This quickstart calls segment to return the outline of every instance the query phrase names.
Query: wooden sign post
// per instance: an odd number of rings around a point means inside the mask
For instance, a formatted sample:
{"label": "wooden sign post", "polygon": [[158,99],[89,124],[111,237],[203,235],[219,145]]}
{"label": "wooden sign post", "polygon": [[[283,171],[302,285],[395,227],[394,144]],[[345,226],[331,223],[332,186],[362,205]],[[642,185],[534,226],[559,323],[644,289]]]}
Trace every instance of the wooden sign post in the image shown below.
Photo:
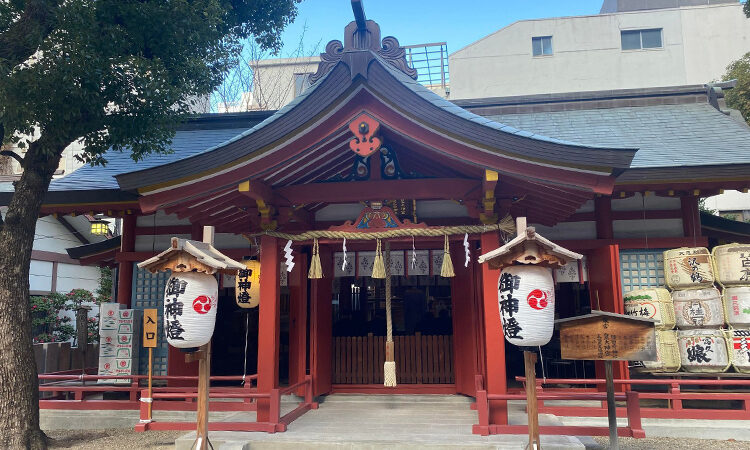
{"label": "wooden sign post", "polygon": [[157,313],[157,309],[143,309],[143,346],[148,348],[148,420],[152,421],[152,407],[153,403],[152,390],[153,362],[153,350],[157,345],[157,322],[158,318]]}
{"label": "wooden sign post", "polygon": [[617,431],[616,410],[612,362],[614,360],[637,361],[652,361],[657,359],[655,331],[655,320],[635,317],[596,310],[590,314],[556,321],[560,328],[561,352],[562,359],[585,360],[604,360],[605,370],[610,449],[619,449]]}

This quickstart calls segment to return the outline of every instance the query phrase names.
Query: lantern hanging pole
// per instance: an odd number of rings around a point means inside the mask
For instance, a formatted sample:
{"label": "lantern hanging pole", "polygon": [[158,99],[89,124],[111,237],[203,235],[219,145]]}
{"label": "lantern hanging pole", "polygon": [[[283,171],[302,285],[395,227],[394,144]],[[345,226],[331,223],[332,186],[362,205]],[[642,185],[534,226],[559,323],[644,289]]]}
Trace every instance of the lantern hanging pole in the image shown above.
{"label": "lantern hanging pole", "polygon": [[[536,352],[524,349],[524,363],[526,382],[527,409],[528,425],[529,443],[527,448],[530,450],[537,450],[541,449],[540,438],[538,412],[538,405],[536,391],[536,382],[535,367],[537,359]],[[518,237],[526,233],[527,221],[526,217],[516,217],[516,231]]]}
{"label": "lantern hanging pole", "polygon": [[[196,450],[207,450],[210,444],[208,433],[210,375],[211,345],[211,339],[206,344],[202,346],[199,352],[199,374],[198,387],[197,410],[196,437]],[[214,226],[204,226],[203,231],[203,242],[213,246],[214,242],[215,230]]]}

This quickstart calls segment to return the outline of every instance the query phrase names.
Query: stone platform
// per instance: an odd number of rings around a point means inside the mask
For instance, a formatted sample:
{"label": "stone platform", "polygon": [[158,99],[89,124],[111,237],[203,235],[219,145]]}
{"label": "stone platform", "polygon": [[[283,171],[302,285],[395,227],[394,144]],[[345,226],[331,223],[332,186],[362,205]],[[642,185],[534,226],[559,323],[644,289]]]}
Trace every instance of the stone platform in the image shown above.
{"label": "stone platform", "polygon": [[[280,449],[284,450],[315,449],[411,449],[415,448],[444,449],[524,449],[528,442],[528,435],[499,435],[483,437],[471,433],[472,424],[477,423],[477,412],[470,409],[471,398],[460,396],[438,395],[368,395],[336,394],[323,397],[318,410],[308,412],[289,425],[287,432],[274,434],[242,432],[212,432],[209,436],[215,449]],[[593,440],[566,436],[542,436],[542,444],[545,449],[583,449]],[[510,420],[512,424],[527,423],[523,403],[511,402]],[[176,449],[187,450],[192,446],[195,438],[194,432],[190,432],[176,440]],[[219,420],[232,421],[255,420],[254,413],[242,412],[228,415]],[[558,425],[562,424],[554,415],[540,415],[541,425]],[[290,398],[282,404],[283,409],[292,408],[296,401]]]}

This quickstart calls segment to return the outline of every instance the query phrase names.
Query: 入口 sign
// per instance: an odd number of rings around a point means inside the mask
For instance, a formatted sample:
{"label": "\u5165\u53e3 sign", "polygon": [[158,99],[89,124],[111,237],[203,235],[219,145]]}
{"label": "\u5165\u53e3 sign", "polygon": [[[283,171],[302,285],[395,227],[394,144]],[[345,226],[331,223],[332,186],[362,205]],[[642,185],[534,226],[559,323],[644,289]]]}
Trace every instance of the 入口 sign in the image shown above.
{"label": "\u5165\u53e3 sign", "polygon": [[153,348],[157,347],[157,309],[143,309],[143,347],[149,348]]}

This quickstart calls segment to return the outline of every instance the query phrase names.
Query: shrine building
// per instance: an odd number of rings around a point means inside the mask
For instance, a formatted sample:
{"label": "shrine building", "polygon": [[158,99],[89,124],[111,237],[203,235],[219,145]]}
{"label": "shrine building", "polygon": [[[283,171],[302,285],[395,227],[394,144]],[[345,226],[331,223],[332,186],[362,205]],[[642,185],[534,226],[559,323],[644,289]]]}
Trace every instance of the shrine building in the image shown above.
{"label": "shrine building", "polygon": [[[43,215],[103,214],[124,220],[120,238],[70,250],[83,263],[117,267],[117,302],[136,309],[161,308],[168,274],[151,274],[134,266],[168,248],[171,237],[201,240],[203,225],[216,227],[215,248],[236,260],[260,260],[260,307],[247,310],[237,307],[234,279],[222,276],[211,375],[258,374],[257,391],[264,392],[311,377],[314,396],[342,393],[476,394],[476,375],[482,375],[488,393],[504,393],[524,371],[521,351],[505,343],[498,308],[498,273],[476,259],[514,236],[514,218],[522,217],[542,235],[586,257],[555,272],[558,319],[583,314],[593,309],[622,313],[624,291],[663,284],[661,253],[667,248],[705,246],[722,241],[748,241],[746,225],[700,215],[698,199],[726,189],[747,190],[750,185],[750,129],[725,111],[720,86],[694,86],[473,100],[453,103],[422,87],[395,37],[382,38],[379,24],[361,17],[346,26],[343,41],[330,41],[308,89],[279,111],[201,115],[185,122],[171,143],[172,153],[151,156],[135,165],[126,153],[110,152],[107,167],[84,167],[52,184],[42,207]],[[378,243],[389,246],[397,387],[384,387],[385,280],[371,276]],[[601,377],[601,368],[592,363],[563,361],[559,355],[559,339],[542,348],[547,374],[574,377]],[[155,374],[196,375],[198,363],[186,363],[182,353],[161,340],[155,354]],[[502,401],[489,411],[493,423],[505,423]],[[615,363],[615,378],[628,378],[627,363]],[[454,276],[441,276],[446,253],[452,262]],[[310,264],[320,259],[320,278],[311,277]],[[142,359],[137,373],[145,373],[146,361]],[[258,406],[258,420],[269,412]],[[290,256],[283,250],[290,240]]]}

